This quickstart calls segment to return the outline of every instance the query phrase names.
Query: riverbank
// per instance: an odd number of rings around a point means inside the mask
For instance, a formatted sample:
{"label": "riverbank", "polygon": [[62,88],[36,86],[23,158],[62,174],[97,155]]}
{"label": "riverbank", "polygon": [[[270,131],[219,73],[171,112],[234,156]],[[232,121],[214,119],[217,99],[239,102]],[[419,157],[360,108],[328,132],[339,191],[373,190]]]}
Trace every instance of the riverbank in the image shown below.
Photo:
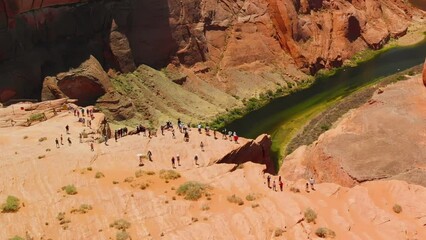
{"label": "riverbank", "polygon": [[358,107],[370,101],[371,98],[375,92],[384,87],[395,82],[407,80],[409,76],[420,74],[422,70],[422,64],[416,66],[393,75],[378,79],[374,81],[370,84],[353,93],[347,97],[337,101],[334,105],[330,107],[311,120],[309,123],[304,126],[299,134],[293,138],[292,138],[285,151],[285,156],[291,153],[299,147],[303,145],[309,145],[318,139],[319,136],[324,132],[328,130],[345,114],[350,110]]}

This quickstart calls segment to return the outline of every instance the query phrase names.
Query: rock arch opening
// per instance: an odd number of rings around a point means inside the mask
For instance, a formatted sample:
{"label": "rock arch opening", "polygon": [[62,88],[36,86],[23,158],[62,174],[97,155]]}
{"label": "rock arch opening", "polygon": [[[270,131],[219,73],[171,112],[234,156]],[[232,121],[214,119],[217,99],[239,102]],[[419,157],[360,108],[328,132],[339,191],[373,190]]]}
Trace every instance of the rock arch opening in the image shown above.
{"label": "rock arch opening", "polygon": [[355,40],[361,36],[361,29],[360,24],[357,18],[353,16],[350,16],[348,20],[348,29],[346,35],[347,39],[351,42],[355,41]]}

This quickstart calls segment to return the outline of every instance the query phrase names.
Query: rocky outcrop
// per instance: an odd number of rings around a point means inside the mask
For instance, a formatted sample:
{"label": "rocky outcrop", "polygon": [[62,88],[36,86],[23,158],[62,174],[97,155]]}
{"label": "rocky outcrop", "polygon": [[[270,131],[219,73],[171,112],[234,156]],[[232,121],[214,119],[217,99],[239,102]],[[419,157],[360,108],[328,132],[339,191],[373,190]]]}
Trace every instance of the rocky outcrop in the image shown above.
{"label": "rocky outcrop", "polygon": [[[170,64],[190,73],[192,79],[204,81],[229,94],[244,98],[252,97],[254,92],[276,88],[277,83],[285,86],[287,81],[296,81],[306,77],[294,67],[313,74],[320,69],[339,66],[356,52],[369,48],[378,49],[392,37],[399,37],[405,33],[414,15],[425,16],[421,12],[409,6],[402,0],[319,1],[315,0],[294,1],[290,0],[225,0],[221,1],[205,0],[196,2],[189,0],[176,1],[166,0],[80,1],[76,0],[26,1],[11,0],[0,3],[0,91],[2,100],[12,98],[39,98],[42,81],[46,76],[52,76],[78,66],[91,55],[95,56],[105,69],[113,68],[124,73],[132,71],[141,63],[160,70]],[[196,72],[200,64],[209,71]]]}
{"label": "rocky outcrop", "polygon": [[64,73],[60,73],[55,77],[47,77],[44,82],[42,93],[43,93],[42,100],[48,100],[66,96],[73,99],[77,99],[79,104],[84,105],[90,105],[95,103],[99,97],[103,96],[104,94],[113,90],[108,76],[98,61],[91,55],[90,58],[84,62],[77,68]]}
{"label": "rocky outcrop", "polygon": [[271,137],[263,133],[254,140],[249,141],[240,147],[230,152],[216,162],[217,163],[225,163],[242,164],[246,162],[252,162],[266,165],[266,171],[270,173],[275,173],[275,166],[273,162],[270,157],[270,148],[272,144]]}
{"label": "rocky outcrop", "polygon": [[295,152],[284,159],[280,173],[291,179],[306,178],[313,176],[320,182],[332,182],[347,186],[351,186],[363,182],[381,179],[397,179],[420,185],[426,186],[426,172],[424,167],[426,163],[426,155],[424,133],[426,113],[424,88],[418,88],[422,80],[418,74],[411,79],[390,85],[374,95],[371,101],[358,108],[347,113],[338,123],[336,127],[322,134],[316,142],[309,146],[300,148]]}
{"label": "rocky outcrop", "polygon": [[115,61],[117,62],[118,66],[118,70],[125,73],[131,72],[136,69],[130,46],[128,39],[125,34],[122,33],[114,20],[112,22],[110,37],[110,46],[112,53],[115,57]]}

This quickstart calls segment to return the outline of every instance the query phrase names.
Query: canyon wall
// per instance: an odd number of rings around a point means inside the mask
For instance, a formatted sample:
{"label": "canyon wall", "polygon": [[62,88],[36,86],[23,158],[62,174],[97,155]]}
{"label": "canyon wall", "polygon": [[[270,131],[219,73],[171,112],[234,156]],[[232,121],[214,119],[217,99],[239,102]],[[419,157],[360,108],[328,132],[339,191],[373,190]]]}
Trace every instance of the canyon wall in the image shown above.
{"label": "canyon wall", "polygon": [[0,6],[0,102],[15,98],[40,98],[44,78],[76,67],[93,55],[107,71],[111,68],[124,73],[133,72],[141,63],[157,69],[173,67],[232,95],[249,98],[260,86],[269,89],[305,78],[303,72],[312,74],[323,68],[337,67],[354,54],[367,48],[379,49],[391,38],[404,35],[414,16],[424,17],[424,13],[409,6],[402,0],[319,1],[315,0],[255,0],[219,1],[205,0],[196,2],[188,0],[177,1],[173,0],[125,0],[121,1],[109,0],[66,0],[34,1],[2,0]]}

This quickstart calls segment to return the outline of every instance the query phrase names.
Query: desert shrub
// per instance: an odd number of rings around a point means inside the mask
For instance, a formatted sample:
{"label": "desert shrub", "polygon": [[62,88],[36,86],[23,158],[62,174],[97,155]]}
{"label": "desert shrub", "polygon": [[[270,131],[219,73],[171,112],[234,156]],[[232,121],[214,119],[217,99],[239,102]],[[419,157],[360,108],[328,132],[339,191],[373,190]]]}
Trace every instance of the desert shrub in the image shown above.
{"label": "desert shrub", "polygon": [[17,212],[20,208],[20,202],[19,198],[18,198],[14,196],[9,195],[6,199],[6,203],[2,204],[1,208],[2,210],[2,212]]}
{"label": "desert shrub", "polygon": [[243,205],[244,203],[242,199],[234,194],[231,196],[227,197],[227,200],[232,203],[235,203],[239,205]]}
{"label": "desert shrub", "polygon": [[7,239],[10,240],[25,240],[25,239],[19,236],[14,236],[14,237]]}
{"label": "desert shrub", "polygon": [[257,204],[252,204],[252,208],[256,208],[260,206],[260,205],[256,203]]}
{"label": "desert shrub", "polygon": [[74,195],[78,193],[76,187],[72,184],[73,185],[69,185],[62,187],[62,191],[63,190],[69,195]]}
{"label": "desert shrub", "polygon": [[46,152],[50,152],[51,150],[52,149],[48,148],[47,147]]}
{"label": "desert shrub", "polygon": [[38,113],[30,115],[29,120],[31,122],[36,121],[40,121],[44,119],[45,117],[44,113]]}
{"label": "desert shrub", "polygon": [[253,201],[257,199],[256,195],[254,194],[249,194],[246,196],[246,200],[249,201]]}
{"label": "desert shrub", "polygon": [[116,184],[120,183],[119,182],[115,180],[111,183]]}
{"label": "desert shrub", "polygon": [[116,233],[116,240],[126,240],[130,238],[128,237],[130,237],[128,233],[124,231],[120,231]]}
{"label": "desert shrub", "polygon": [[182,176],[179,173],[173,170],[161,170],[159,173],[159,177],[166,180],[172,180],[180,178]]}
{"label": "desert shrub", "polygon": [[87,167],[88,172],[89,171],[92,171],[94,169],[91,167]]}
{"label": "desert shrub", "polygon": [[299,189],[295,187],[291,187],[290,190],[291,191],[295,193],[300,193],[300,189]]}
{"label": "desert shrub", "polygon": [[184,199],[189,200],[195,201],[202,197],[202,195],[206,193],[209,188],[209,186],[208,185],[193,181],[189,181],[179,186],[179,187],[176,191],[176,193],[180,196],[184,196]]}
{"label": "desert shrub", "polygon": [[147,183],[143,183],[140,185],[140,189],[143,190],[144,190],[149,187],[149,184]]}
{"label": "desert shrub", "polygon": [[392,209],[393,209],[394,212],[399,214],[400,213],[402,212],[402,207],[400,205],[396,204],[395,204]]}
{"label": "desert shrub", "polygon": [[71,222],[70,220],[65,218],[65,214],[64,212],[60,212],[59,214],[58,212],[57,219],[58,220],[60,225],[64,225]]}
{"label": "desert shrub", "polygon": [[316,217],[317,219],[317,215],[315,211],[310,208],[309,208],[305,210],[304,215],[305,218],[308,223],[312,223],[311,222],[315,223]]}
{"label": "desert shrub", "polygon": [[130,229],[131,224],[127,221],[123,219],[120,219],[115,221],[109,225],[110,227],[115,228],[118,230],[126,231],[129,227]]}
{"label": "desert shrub", "polygon": [[142,170],[137,170],[135,173],[135,177],[138,178],[144,175],[144,171]]}
{"label": "desert shrub", "polygon": [[129,182],[129,183],[133,181],[135,179],[132,177],[128,177],[124,179],[124,182]]}
{"label": "desert shrub", "polygon": [[334,238],[336,236],[335,232],[325,227],[320,227],[322,228],[318,228],[315,232],[316,235],[321,238]]}
{"label": "desert shrub", "polygon": [[277,237],[278,237],[282,236],[284,232],[283,229],[279,228],[276,228],[274,232],[274,236]]}
{"label": "desert shrub", "polygon": [[41,139],[40,137],[38,141],[41,142],[48,140],[47,139],[47,137],[41,137]]}
{"label": "desert shrub", "polygon": [[78,209],[73,209],[72,208],[71,213],[77,213],[84,214],[88,212],[88,211],[93,209],[91,205],[86,204],[82,204]]}
{"label": "desert shrub", "polygon": [[106,176],[102,173],[102,172],[98,172],[95,174],[95,178],[102,178]]}
{"label": "desert shrub", "polygon": [[38,159],[42,159],[46,157],[45,155],[42,155],[38,156]]}
{"label": "desert shrub", "polygon": [[148,175],[155,175],[155,172],[153,171],[146,171],[145,173]]}
{"label": "desert shrub", "polygon": [[206,211],[210,209],[210,208],[207,204],[203,204],[201,208],[202,211]]}
{"label": "desert shrub", "polygon": [[23,139],[28,139],[28,136],[24,136]]}

